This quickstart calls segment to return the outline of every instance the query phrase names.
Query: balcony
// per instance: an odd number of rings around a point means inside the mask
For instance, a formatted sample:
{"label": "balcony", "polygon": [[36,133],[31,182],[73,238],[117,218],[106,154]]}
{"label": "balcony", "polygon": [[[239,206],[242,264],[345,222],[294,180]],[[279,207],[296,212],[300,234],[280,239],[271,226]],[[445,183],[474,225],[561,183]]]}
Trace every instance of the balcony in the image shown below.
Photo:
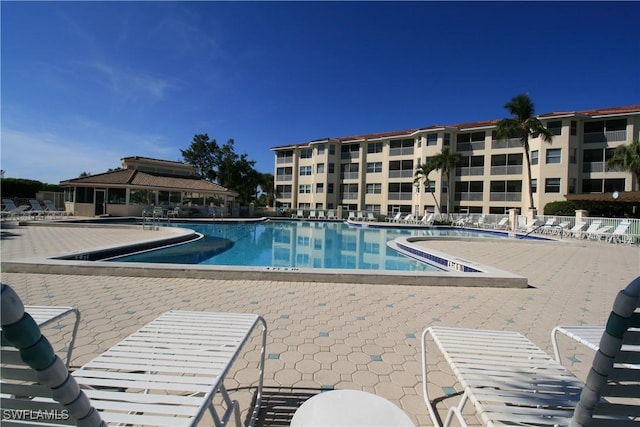
{"label": "balcony", "polygon": [[492,140],[491,144],[491,148],[494,149],[517,148],[521,148],[522,146],[521,142],[519,138],[509,138],[511,139]]}
{"label": "balcony", "polygon": [[340,178],[343,179],[358,179],[359,177],[359,172],[343,172],[340,174]]}
{"label": "balcony", "polygon": [[358,199],[358,193],[356,192],[343,192],[345,193],[340,193],[340,196],[342,200],[354,200]]}
{"label": "balcony", "polygon": [[341,160],[346,160],[355,159],[359,158],[359,151],[350,151],[348,152],[341,152]]}
{"label": "balcony", "polygon": [[484,175],[484,167],[482,166],[478,166],[474,167],[462,167],[456,168],[456,176],[480,176]]}
{"label": "balcony", "polygon": [[281,182],[292,181],[292,174],[286,174],[284,175],[276,175],[276,180],[277,182]]}
{"label": "balcony", "polygon": [[388,194],[388,200],[412,200],[413,196],[413,193],[401,192],[391,192],[389,193]]}
{"label": "balcony", "polygon": [[490,201],[513,202],[517,202],[521,201],[522,193],[520,192],[490,192]]}
{"label": "balcony", "polygon": [[504,165],[502,166],[491,166],[491,175],[501,175],[522,174],[523,170],[523,165]]}
{"label": "balcony", "polygon": [[625,170],[619,166],[615,166],[608,170],[606,170],[606,162],[583,162],[583,173],[587,173],[610,172],[622,172]]}
{"label": "balcony", "polygon": [[279,192],[276,198],[279,199],[291,199],[292,197],[292,192],[281,192],[280,194]]}
{"label": "balcony", "polygon": [[293,158],[292,156],[290,157],[277,157],[277,164],[293,163]]}
{"label": "balcony", "polygon": [[399,147],[397,148],[391,148],[390,151],[390,156],[414,155],[414,147]]}
{"label": "balcony", "polygon": [[408,170],[390,170],[389,173],[388,177],[391,178],[411,178],[415,175],[413,170],[406,169]]}
{"label": "balcony", "polygon": [[482,201],[483,199],[483,192],[458,192],[454,193],[455,201]]}
{"label": "balcony", "polygon": [[457,143],[456,146],[456,151],[460,152],[463,151],[471,151],[484,150],[485,148],[485,141],[478,141],[476,142],[471,142]]}
{"label": "balcony", "polygon": [[584,143],[590,143],[611,142],[626,141],[627,137],[627,133],[626,130],[620,130],[616,131],[608,131],[602,132],[584,133]]}

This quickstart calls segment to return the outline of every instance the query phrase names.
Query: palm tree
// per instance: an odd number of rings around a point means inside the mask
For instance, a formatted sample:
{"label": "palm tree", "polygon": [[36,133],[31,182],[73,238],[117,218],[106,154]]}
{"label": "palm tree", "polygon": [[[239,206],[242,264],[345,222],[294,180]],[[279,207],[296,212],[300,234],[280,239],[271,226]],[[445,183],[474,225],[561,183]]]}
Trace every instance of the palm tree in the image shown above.
{"label": "palm tree", "polygon": [[428,163],[429,163],[433,171],[441,171],[443,175],[447,177],[448,184],[447,195],[447,217],[451,213],[451,209],[453,206],[451,194],[452,195],[454,191],[452,187],[453,179],[453,174],[457,165],[460,164],[463,157],[459,154],[451,151],[448,147],[444,147],[440,153],[430,158]]}
{"label": "palm tree", "polygon": [[414,183],[419,184],[421,180],[424,180],[427,189],[432,195],[437,208],[438,215],[441,211],[441,209],[433,189],[430,184],[430,181],[428,175],[433,171],[433,167],[430,161],[417,167],[414,176]]}
{"label": "palm tree", "polygon": [[259,173],[259,179],[258,184],[262,192],[266,194],[267,202],[267,207],[273,207],[275,199],[274,176],[270,173]]}
{"label": "palm tree", "polygon": [[616,148],[611,158],[607,160],[605,168],[607,171],[615,168],[620,167],[627,172],[630,172],[637,182],[640,180],[640,140],[637,139],[628,145],[622,145]]}
{"label": "palm tree", "polygon": [[519,138],[525,153],[529,194],[530,209],[535,209],[532,188],[529,138],[536,138],[539,134],[545,142],[552,143],[552,134],[534,115],[535,110],[534,105],[528,94],[522,94],[514,97],[508,102],[504,106],[513,117],[504,119],[499,121],[496,128],[496,136],[498,139],[515,138]]}

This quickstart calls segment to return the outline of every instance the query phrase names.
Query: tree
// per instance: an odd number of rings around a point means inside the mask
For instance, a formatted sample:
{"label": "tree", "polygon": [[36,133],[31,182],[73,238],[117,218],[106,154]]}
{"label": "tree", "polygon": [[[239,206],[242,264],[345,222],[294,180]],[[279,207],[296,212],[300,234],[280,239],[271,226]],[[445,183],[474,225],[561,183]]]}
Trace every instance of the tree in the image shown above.
{"label": "tree", "polygon": [[451,209],[453,206],[452,199],[452,195],[454,191],[451,184],[454,182],[453,174],[457,165],[461,162],[462,158],[460,154],[452,152],[448,147],[444,147],[440,153],[430,158],[428,162],[433,171],[441,171],[443,175],[447,177],[448,186],[447,189],[447,214],[451,213]]}
{"label": "tree", "polygon": [[426,188],[432,195],[437,208],[437,212],[440,213],[441,209],[433,189],[430,184],[429,175],[433,170],[432,161],[427,161],[429,162],[424,163],[417,167],[414,176],[414,183],[418,184],[423,180],[424,180]]}
{"label": "tree", "polygon": [[552,142],[552,133],[534,116],[535,110],[534,105],[528,94],[522,94],[514,97],[508,102],[504,106],[512,116],[512,118],[506,118],[499,121],[496,128],[496,137],[499,139],[518,138],[523,148],[525,156],[527,173],[527,180],[529,192],[529,208],[535,210],[532,187],[532,177],[531,170],[529,138],[542,137],[543,141],[550,143]]}
{"label": "tree", "polygon": [[258,184],[262,193],[265,195],[265,206],[272,207],[275,200],[274,175],[270,173],[259,173],[259,182]]}
{"label": "tree", "polygon": [[238,193],[237,201],[241,204],[247,204],[254,199],[259,180],[259,173],[254,169],[255,161],[249,160],[246,154],[239,155],[235,153],[234,140],[230,138],[222,147],[215,140],[210,140],[207,134],[195,135],[189,148],[185,150],[180,150],[184,160],[194,166],[198,175],[204,179],[218,184]]}
{"label": "tree", "polygon": [[620,167],[625,171],[631,173],[637,183],[640,179],[640,140],[636,139],[630,145],[622,145],[616,148],[611,158],[607,160],[605,167],[607,171],[613,169]]}

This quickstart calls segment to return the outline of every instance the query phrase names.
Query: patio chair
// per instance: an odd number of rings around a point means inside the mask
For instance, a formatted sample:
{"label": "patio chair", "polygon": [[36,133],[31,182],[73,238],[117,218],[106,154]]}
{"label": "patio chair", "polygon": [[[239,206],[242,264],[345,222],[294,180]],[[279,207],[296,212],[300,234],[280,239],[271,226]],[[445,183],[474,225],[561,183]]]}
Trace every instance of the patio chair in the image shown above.
{"label": "patio chair", "polygon": [[312,211],[314,210],[310,211],[308,216],[307,219],[316,219],[316,211]]}
{"label": "patio chair", "polygon": [[67,216],[71,213],[65,210],[58,210],[51,200],[44,200],[45,208],[46,212],[51,215],[54,216]]}
{"label": "patio chair", "polygon": [[594,220],[587,228],[586,230],[580,230],[573,234],[574,237],[579,238],[587,238],[588,234],[593,233],[601,226],[602,222],[601,220]]}
{"label": "patio chair", "polygon": [[326,219],[324,210],[320,210],[318,213],[318,219],[322,219],[322,220]]}
{"label": "patio chair", "polygon": [[293,213],[292,218],[304,218],[303,211],[304,210],[297,210],[296,214],[294,214]]}
{"label": "patio chair", "polygon": [[596,425],[612,426],[633,424],[640,421],[640,405],[637,394],[640,383],[636,364],[640,355],[640,294],[640,277],[636,277],[617,297],[585,384],[554,359],[521,334],[513,331],[434,327],[427,327],[422,335],[423,392],[430,417],[435,425],[441,425],[435,406],[428,393],[427,336],[431,337],[452,369],[463,391],[459,404],[450,409],[444,422],[447,427],[455,418],[465,426],[463,409],[470,401],[483,425],[577,426]]}
{"label": "patio chair", "polygon": [[557,235],[561,236],[565,234],[564,233],[568,228],[571,222],[567,221],[562,221],[557,225],[552,227],[548,230],[547,234],[553,235]]}
{"label": "patio chair", "polygon": [[327,214],[327,219],[332,220],[336,220],[337,218],[337,217],[334,210],[329,210]]}
{"label": "patio chair", "polygon": [[[254,407],[250,410],[249,425],[254,425],[261,405],[267,331],[266,323],[262,317],[254,314],[181,311],[170,311],[163,314],[75,371],[71,376],[83,390],[89,399],[88,403],[97,409],[100,417],[109,424],[161,426],[196,425],[208,410],[211,414],[215,426],[224,426],[234,414],[236,426],[241,424],[238,402],[232,400],[224,385],[225,378],[244,345],[250,340],[258,323],[262,327],[259,366],[256,370],[257,381]],[[213,401],[218,392],[224,403],[224,413],[219,415]],[[3,309],[2,316],[4,322],[5,315]]]}
{"label": "patio chair", "polygon": [[385,218],[386,222],[398,222],[401,218],[402,214],[401,212],[397,212],[394,216],[388,217]]}
{"label": "patio chair", "polygon": [[538,228],[539,221],[536,219],[532,219],[532,220],[525,224],[519,227],[518,230],[520,232],[524,232],[528,234],[532,232],[537,228]]}
{"label": "patio chair", "polygon": [[357,211],[356,216],[356,220],[359,221],[364,221],[365,219],[365,217],[364,212],[360,211]]}
{"label": "patio chair", "polygon": [[172,209],[168,210],[166,214],[167,218],[178,218],[180,214],[180,206],[176,206]]}
{"label": "patio chair", "polygon": [[425,225],[432,225],[433,223],[434,214],[432,213],[425,213],[421,219],[415,221],[416,224]]}
{"label": "patio chair", "polygon": [[16,206],[12,199],[2,199],[2,202],[5,206],[5,210],[2,211],[2,218],[17,220],[21,217],[25,215],[25,212],[31,208],[27,205]]}
{"label": "patio chair", "polygon": [[588,232],[586,233],[586,237],[588,240],[592,240],[599,241],[605,238],[612,227],[610,226],[604,226],[599,228],[592,232]]}
{"label": "patio chair", "polygon": [[368,211],[366,220],[370,222],[372,222],[376,221],[376,218],[373,212],[369,212]]}
{"label": "patio chair", "polygon": [[356,212],[350,211],[348,215],[348,221],[355,221],[356,219],[355,213]]}
{"label": "patio chair", "polygon": [[556,220],[553,218],[548,218],[542,226],[535,228],[534,231],[538,233],[548,234],[552,228],[556,225]]}
{"label": "patio chair", "polygon": [[633,243],[633,236],[627,232],[631,224],[628,220],[623,220],[614,230],[613,232],[607,234],[606,239],[608,242],[619,243]]}
{"label": "patio chair", "polygon": [[583,233],[583,229],[586,225],[586,222],[585,222],[580,221],[575,223],[575,224],[571,229],[567,230],[563,230],[563,235],[572,237],[577,238],[579,234]]}
{"label": "patio chair", "polygon": [[43,219],[45,218],[46,212],[42,207],[38,201],[34,199],[29,200],[29,201],[31,208],[27,213],[28,215],[33,217],[36,218],[40,217]]}
{"label": "patio chair", "polygon": [[412,221],[414,217],[413,214],[407,214],[406,216],[399,221],[398,222],[406,224],[410,224]]}
{"label": "patio chair", "polygon": [[509,218],[507,217],[503,217],[499,222],[495,224],[494,228],[496,229],[505,230],[508,228],[509,224]]}

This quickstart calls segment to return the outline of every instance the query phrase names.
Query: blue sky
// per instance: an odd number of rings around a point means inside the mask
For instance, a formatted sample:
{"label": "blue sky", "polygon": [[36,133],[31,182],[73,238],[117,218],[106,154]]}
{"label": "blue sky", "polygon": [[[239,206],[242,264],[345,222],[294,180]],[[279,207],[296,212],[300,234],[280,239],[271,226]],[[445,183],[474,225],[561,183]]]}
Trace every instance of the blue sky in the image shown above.
{"label": "blue sky", "polygon": [[237,154],[247,153],[259,171],[273,173],[273,146],[306,142],[310,140],[506,117],[503,104],[518,93],[529,92],[538,113],[640,104],[640,44],[637,29],[640,13],[640,2],[132,2],[1,2],[1,165],[6,177],[27,178],[53,183],[76,177],[82,172],[99,173],[120,165],[120,158],[135,155],[181,161],[180,149],[187,149],[195,134],[204,133],[222,143],[233,137]]}

